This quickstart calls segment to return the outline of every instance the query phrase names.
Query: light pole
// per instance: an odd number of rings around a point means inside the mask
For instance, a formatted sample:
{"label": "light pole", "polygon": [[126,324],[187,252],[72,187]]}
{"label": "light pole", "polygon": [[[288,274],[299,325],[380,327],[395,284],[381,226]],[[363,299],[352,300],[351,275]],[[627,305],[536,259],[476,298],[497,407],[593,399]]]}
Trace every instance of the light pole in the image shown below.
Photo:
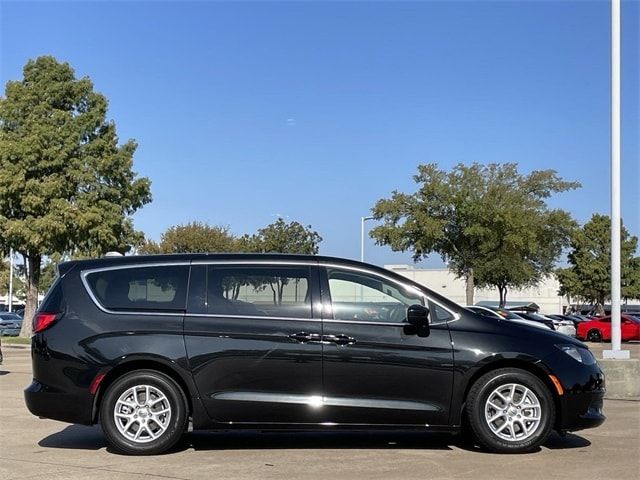
{"label": "light pole", "polygon": [[364,216],[362,217],[361,218],[361,240],[360,257],[360,261],[364,263],[364,255],[365,235],[365,223],[366,221],[374,219],[374,217],[372,216]]}
{"label": "light pole", "polygon": [[8,311],[11,312],[12,310],[13,282],[13,272],[14,266],[13,255],[13,251],[11,248],[9,252],[10,265],[9,280],[8,303]]}
{"label": "light pole", "polygon": [[603,358],[625,359],[630,358],[629,351],[621,351],[621,311],[620,304],[621,282],[620,261],[621,235],[620,202],[620,69],[620,0],[611,0],[611,118],[610,122],[611,134],[610,144],[611,180],[611,350],[603,350]]}

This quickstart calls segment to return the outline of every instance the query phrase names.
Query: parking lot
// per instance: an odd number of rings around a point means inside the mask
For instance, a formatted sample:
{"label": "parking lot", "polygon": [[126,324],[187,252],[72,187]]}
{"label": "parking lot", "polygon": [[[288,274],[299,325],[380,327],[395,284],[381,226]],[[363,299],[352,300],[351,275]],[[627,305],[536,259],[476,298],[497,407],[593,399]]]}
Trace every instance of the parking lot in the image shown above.
{"label": "parking lot", "polygon": [[172,453],[154,457],[129,457],[113,453],[107,447],[100,428],[71,425],[33,417],[24,406],[22,391],[31,378],[29,350],[4,345],[4,363],[0,367],[0,479],[131,479],[140,478],[187,479],[216,478],[235,479],[260,478],[403,479],[443,479],[448,478],[503,479],[524,478],[627,479],[640,478],[640,402],[607,400],[604,407],[608,419],[602,427],[561,437],[554,434],[540,450],[531,454],[506,456],[487,454],[461,444],[452,436],[415,433],[342,433],[338,432],[293,434],[251,432],[233,433],[191,433]]}

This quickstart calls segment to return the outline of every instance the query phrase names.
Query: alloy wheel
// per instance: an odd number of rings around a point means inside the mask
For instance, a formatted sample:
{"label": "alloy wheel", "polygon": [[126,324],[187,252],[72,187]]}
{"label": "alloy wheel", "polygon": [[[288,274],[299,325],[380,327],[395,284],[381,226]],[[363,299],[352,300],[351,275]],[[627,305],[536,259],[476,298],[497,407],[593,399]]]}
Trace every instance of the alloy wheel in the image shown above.
{"label": "alloy wheel", "polygon": [[157,439],[166,431],[171,419],[171,405],[166,395],[159,388],[149,385],[136,385],[126,390],[117,400],[114,409],[114,422],[120,434],[129,440],[138,443],[147,443]]}
{"label": "alloy wheel", "polygon": [[490,393],[487,399],[484,410],[486,422],[493,434],[506,441],[519,442],[532,436],[540,425],[542,417],[542,409],[539,399],[533,391],[525,386],[517,383],[510,383],[499,386]]}

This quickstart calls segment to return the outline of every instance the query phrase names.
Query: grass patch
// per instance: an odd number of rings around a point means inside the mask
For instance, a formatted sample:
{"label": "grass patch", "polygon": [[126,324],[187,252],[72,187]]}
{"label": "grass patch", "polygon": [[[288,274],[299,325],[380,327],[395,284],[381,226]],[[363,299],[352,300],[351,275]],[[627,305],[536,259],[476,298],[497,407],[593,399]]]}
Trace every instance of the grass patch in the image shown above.
{"label": "grass patch", "polygon": [[0,341],[4,344],[11,344],[30,345],[31,341],[31,339],[29,338],[25,338],[17,336],[13,337],[14,336],[2,336]]}

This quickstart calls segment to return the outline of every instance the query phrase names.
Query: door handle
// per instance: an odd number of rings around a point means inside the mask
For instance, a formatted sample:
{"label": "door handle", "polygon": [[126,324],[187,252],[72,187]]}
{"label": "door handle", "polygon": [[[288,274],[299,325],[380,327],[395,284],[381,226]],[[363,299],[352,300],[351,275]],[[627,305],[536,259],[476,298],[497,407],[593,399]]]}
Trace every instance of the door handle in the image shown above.
{"label": "door handle", "polygon": [[317,334],[313,334],[305,332],[297,332],[299,333],[290,334],[289,337],[291,339],[297,341],[301,343],[305,343],[313,341],[319,341],[321,336]]}
{"label": "door handle", "polygon": [[336,335],[324,335],[322,338],[324,342],[330,342],[339,345],[343,346],[348,345],[352,345],[356,343],[356,340],[352,337],[348,336],[344,334],[340,334]]}

